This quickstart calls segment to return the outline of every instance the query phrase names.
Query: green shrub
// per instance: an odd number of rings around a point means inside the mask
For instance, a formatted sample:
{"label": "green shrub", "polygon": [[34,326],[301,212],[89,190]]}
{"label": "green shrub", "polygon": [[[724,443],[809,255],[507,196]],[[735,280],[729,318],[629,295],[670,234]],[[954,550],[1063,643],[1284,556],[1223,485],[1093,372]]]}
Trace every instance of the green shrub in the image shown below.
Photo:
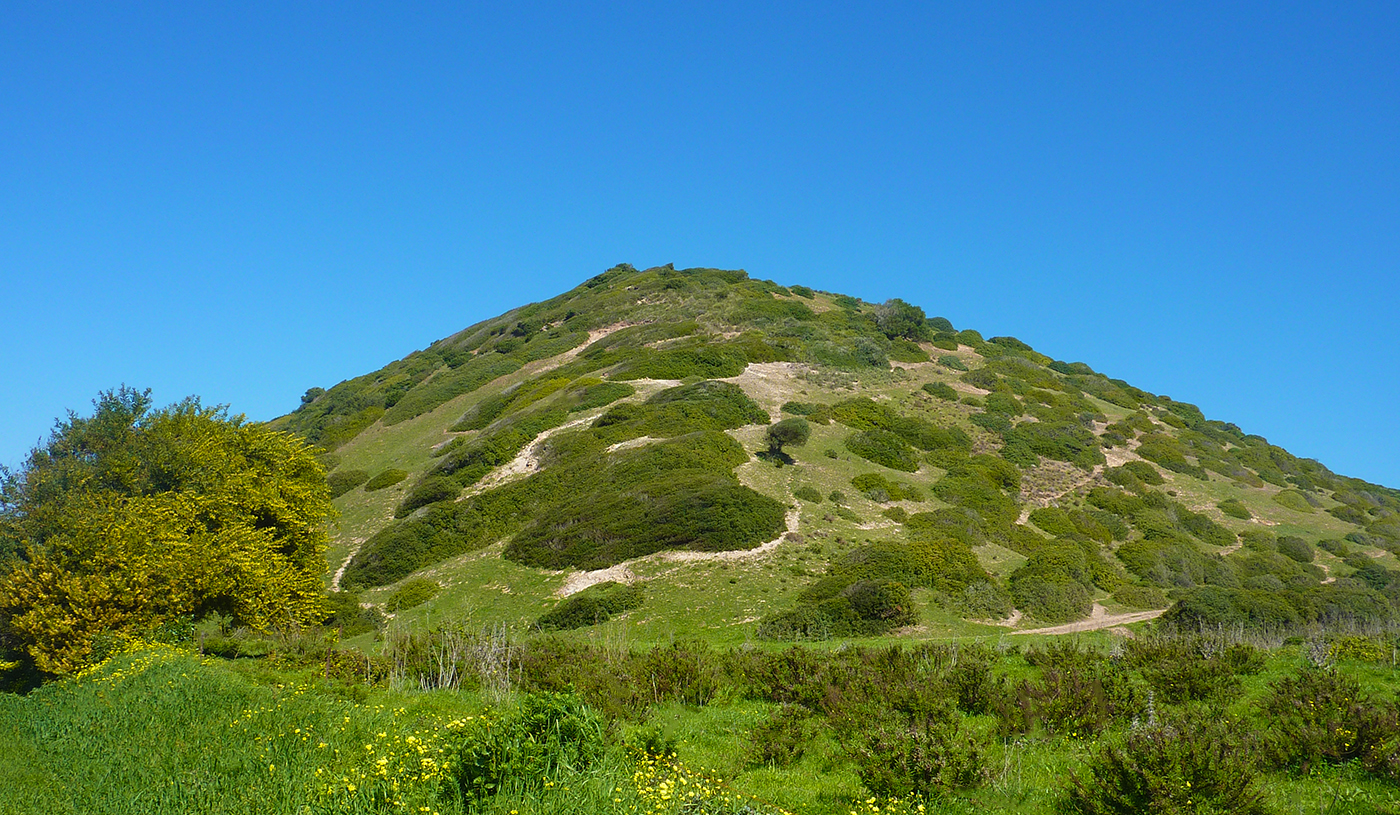
{"label": "green shrub", "polygon": [[1272,500],[1279,505],[1291,510],[1302,513],[1310,514],[1314,512],[1314,508],[1298,490],[1285,490],[1271,496]]}
{"label": "green shrub", "polygon": [[1135,460],[1128,462],[1121,466],[1105,470],[1104,475],[1110,481],[1121,486],[1133,487],[1139,485],[1160,485],[1166,482],[1160,472],[1148,462]]}
{"label": "green shrub", "polygon": [[823,499],[822,495],[815,488],[810,485],[803,485],[793,490],[794,497],[812,503],[822,503]]}
{"label": "green shrub", "polygon": [[365,492],[377,491],[399,483],[407,478],[408,472],[401,469],[390,468],[380,472],[368,480],[364,486]]}
{"label": "green shrub", "polygon": [[799,705],[783,704],[749,732],[748,761],[751,765],[763,765],[773,767],[788,767],[803,756],[816,728],[809,710]]}
{"label": "green shrub", "polygon": [[981,389],[991,391],[996,389],[1000,380],[996,373],[984,367],[969,371],[961,375],[961,380],[968,384]]}
{"label": "green shrub", "polygon": [[1091,760],[1086,775],[1072,774],[1065,809],[1078,815],[1122,815],[1126,813],[1208,813],[1224,815],[1267,815],[1249,740],[1223,718],[1205,711],[1191,711],[1130,730],[1123,740],[1106,743]]}
{"label": "green shrub", "polygon": [[451,778],[463,798],[469,801],[483,801],[501,792],[541,787],[553,781],[564,770],[585,770],[604,753],[606,745],[606,727],[602,719],[574,696],[558,693],[524,694],[516,706],[499,713],[488,713],[470,720],[462,729],[455,731],[447,746]]}
{"label": "green shrub", "polygon": [[612,616],[640,607],[644,600],[644,592],[640,584],[622,584],[612,581],[606,581],[583,590],[566,598],[539,618],[535,625],[539,630],[569,630],[607,622]]}
{"label": "green shrub", "polygon": [[385,608],[391,612],[396,612],[409,609],[425,603],[435,597],[440,590],[440,586],[437,582],[427,578],[414,578],[406,581],[394,590],[385,601]]}
{"label": "green shrub", "polygon": [[808,287],[800,285],[789,286],[789,289],[793,295],[809,299],[814,299],[815,295],[814,291]]}
{"label": "green shrub", "polygon": [[[961,372],[966,372],[968,368],[959,357],[950,354],[941,356],[937,359],[939,364],[949,369]],[[951,351],[956,349],[947,349]]]}
{"label": "green shrub", "polygon": [[1116,590],[1113,596],[1117,602],[1130,608],[1152,609],[1168,607],[1169,601],[1164,593],[1160,588],[1125,584]]}
{"label": "green shrub", "polygon": [[710,380],[666,389],[653,395],[641,404],[625,404],[614,407],[598,418],[592,425],[599,439],[612,443],[646,435],[658,438],[671,438],[698,431],[731,429],[750,424],[767,424],[770,417],[735,384]]}
{"label": "green shrub", "polygon": [[875,429],[854,433],[845,440],[845,447],[855,454],[872,462],[889,468],[906,472],[916,472],[919,467],[918,457],[914,449],[901,436],[886,430]]}
{"label": "green shrub", "polygon": [[321,623],[326,629],[339,629],[341,638],[351,637],[383,629],[384,617],[376,607],[365,608],[360,604],[360,594],[350,591],[338,591],[327,594],[328,617]]}
{"label": "green shrub", "polygon": [[1319,668],[1306,663],[1296,675],[1284,677],[1272,684],[1270,696],[1263,701],[1262,710],[1269,724],[1270,755],[1278,766],[1291,767],[1305,774],[1319,763],[1336,764],[1356,760],[1369,771],[1391,779],[1400,778],[1400,721],[1396,704],[1382,705],[1363,693],[1356,678],[1332,668]]}
{"label": "green shrub", "polygon": [[404,498],[395,511],[395,517],[400,519],[405,518],[421,507],[455,499],[461,492],[461,486],[455,481],[448,477],[440,475],[429,475],[416,484]]}
{"label": "green shrub", "polygon": [[1225,514],[1231,517],[1243,520],[1248,520],[1252,518],[1252,514],[1246,506],[1237,499],[1232,498],[1219,502],[1216,506]]}
{"label": "green shrub", "polygon": [[890,480],[877,473],[866,473],[854,477],[851,481],[852,486],[869,497],[876,491],[881,492],[884,498],[877,503],[908,500],[913,501],[923,501],[924,497],[921,491],[911,485]]}
{"label": "green shrub", "polygon": [[932,382],[923,384],[922,390],[938,398],[949,401],[957,401],[959,397],[958,392],[944,382]]}
{"label": "green shrub", "polygon": [[892,340],[888,355],[891,360],[909,363],[929,362],[929,355],[917,343],[902,339]]}
{"label": "green shrub", "polygon": [[890,713],[867,721],[843,739],[845,749],[855,765],[856,772],[867,789],[877,796],[904,798],[927,798],[944,792],[974,788],[982,785],[991,774],[976,740],[963,731],[956,713],[944,712],[939,714],[919,717],[906,717]]}
{"label": "green shrub", "polygon": [[1313,549],[1307,542],[1300,538],[1292,536],[1282,536],[1277,539],[1277,551],[1299,563],[1311,563],[1315,557],[1315,553]]}
{"label": "green shrub", "polygon": [[329,488],[331,498],[337,498],[366,482],[370,474],[364,470],[355,469],[334,472],[327,476],[327,484]]}

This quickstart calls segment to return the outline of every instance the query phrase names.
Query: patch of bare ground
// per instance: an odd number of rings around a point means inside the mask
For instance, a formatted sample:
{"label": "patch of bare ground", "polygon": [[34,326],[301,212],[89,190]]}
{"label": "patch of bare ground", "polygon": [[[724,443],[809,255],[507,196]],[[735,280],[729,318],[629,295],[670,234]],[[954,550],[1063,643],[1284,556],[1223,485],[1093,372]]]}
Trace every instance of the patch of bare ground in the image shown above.
{"label": "patch of bare ground", "polygon": [[351,539],[351,547],[344,560],[334,574],[331,581],[331,591],[340,591],[340,584],[344,573],[353,559],[358,553],[363,544],[367,539],[363,537],[356,537]]}
{"label": "patch of bare ground", "polygon": [[715,552],[675,551],[664,551],[626,561],[603,569],[569,572],[556,596],[564,597],[605,581],[630,582],[637,578],[631,567],[637,564],[651,562],[737,562],[766,556],[796,532],[800,514],[798,509],[792,508],[786,514],[786,530],[776,538],[752,549]]}
{"label": "patch of bare ground", "polygon": [[642,436],[613,444],[606,448],[606,452],[611,453],[616,452],[621,450],[632,449],[663,441],[665,440],[647,436]]}
{"label": "patch of bare ground", "polygon": [[543,432],[527,445],[509,462],[493,470],[460,496],[457,500],[463,500],[528,476],[540,469],[541,451],[544,444],[553,435],[585,424],[596,418],[596,414],[590,414]]}
{"label": "patch of bare ground", "polygon": [[637,577],[626,564],[618,564],[607,568],[590,571],[574,571],[568,573],[563,584],[554,594],[558,597],[566,597],[597,584],[610,581],[621,583],[630,583],[635,581]]}
{"label": "patch of bare ground", "polygon": [[1330,584],[1336,582],[1336,577],[1332,575],[1328,564],[1324,562],[1319,562],[1318,564],[1326,576],[1321,582],[1323,584]]}
{"label": "patch of bare ground", "polygon": [[806,368],[802,364],[789,362],[772,362],[768,363],[749,363],[741,374],[721,380],[736,384],[753,400],[772,416],[778,415],[782,404],[792,399],[801,390],[798,379]]}
{"label": "patch of bare ground", "polygon": [[1013,635],[1039,634],[1048,635],[1079,633],[1116,627],[1157,618],[1164,613],[1165,609],[1117,614],[1109,614],[1105,608],[1094,602],[1091,614],[1088,619],[1057,626],[1013,631]]}

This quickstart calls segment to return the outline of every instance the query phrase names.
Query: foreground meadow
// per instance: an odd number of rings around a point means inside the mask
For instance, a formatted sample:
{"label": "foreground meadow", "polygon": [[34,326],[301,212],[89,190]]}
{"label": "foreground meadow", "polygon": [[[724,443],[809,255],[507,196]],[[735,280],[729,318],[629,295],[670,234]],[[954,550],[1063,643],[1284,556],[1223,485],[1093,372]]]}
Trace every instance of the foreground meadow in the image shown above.
{"label": "foreground meadow", "polygon": [[689,641],[642,649],[607,649],[550,637],[510,643],[496,635],[460,635],[455,652],[427,635],[376,658],[340,649],[229,660],[200,656],[192,646],[138,643],[81,673],[22,695],[0,695],[0,813],[719,813],[1107,812],[1372,813],[1400,811],[1400,724],[1397,720],[1395,647],[1387,637],[1342,637],[1265,649],[1224,638],[1183,637],[1002,647],[944,645],[718,650]]}

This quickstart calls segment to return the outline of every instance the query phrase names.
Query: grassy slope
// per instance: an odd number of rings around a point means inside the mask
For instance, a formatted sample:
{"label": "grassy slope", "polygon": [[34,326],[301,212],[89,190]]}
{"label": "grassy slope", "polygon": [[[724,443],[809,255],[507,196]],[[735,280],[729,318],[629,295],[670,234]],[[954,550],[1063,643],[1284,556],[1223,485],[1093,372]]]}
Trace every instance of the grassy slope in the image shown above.
{"label": "grassy slope", "polygon": [[[945,474],[929,463],[913,474],[891,472],[851,454],[841,443],[850,430],[836,422],[814,426],[811,441],[791,451],[797,466],[778,468],[754,458],[736,470],[741,482],[761,493],[800,507],[799,541],[785,541],[760,558],[677,563],[655,555],[627,565],[633,575],[648,582],[646,606],[598,628],[589,636],[653,643],[679,635],[699,635],[718,643],[750,640],[756,618],[792,605],[795,595],[825,569],[827,561],[861,543],[899,535],[899,526],[880,514],[892,505],[871,503],[849,484],[853,475],[878,471],[922,489],[926,501],[896,503],[912,513],[946,507],[929,489]],[[389,523],[394,506],[435,463],[431,449],[456,435],[446,430],[475,403],[576,360],[579,349],[539,361],[415,418],[387,426],[379,421],[336,450],[341,468],[377,472],[390,466],[406,469],[411,477],[393,487],[369,494],[358,488],[336,500],[342,516],[328,560],[328,574],[341,566],[358,545]],[[969,421],[981,408],[935,398],[918,389],[926,382],[946,382],[963,394],[980,392],[960,380],[958,372],[933,362],[896,364],[892,369],[841,370],[819,365],[757,366],[765,375],[733,377],[776,420],[779,405],[789,400],[828,404],[866,395],[907,415],[966,430],[980,449],[995,450],[1000,440]],[[422,572],[445,587],[434,601],[399,614],[395,624],[415,626],[449,618],[525,626],[557,600],[566,575],[518,566],[501,558],[498,545],[426,567]],[[1341,537],[1357,528],[1321,511],[1337,503],[1324,495],[1321,509],[1307,514],[1288,509],[1269,498],[1281,489],[1270,483],[1256,488],[1211,472],[1205,480],[1158,468],[1167,479],[1162,491],[1235,532],[1261,528],[1311,541]],[[550,302],[597,310],[588,325],[599,336],[624,324],[697,318],[714,342],[742,327],[725,322],[724,285],[707,285],[681,293],[621,297],[624,280],[592,289],[581,288]],[[1107,484],[1101,476],[1055,462],[1023,471],[1022,494],[1038,496],[1038,503],[1073,503],[1089,486]],[[912,635],[967,635],[989,629],[962,621],[916,593],[923,614]],[[1003,580],[1026,560],[1025,556],[993,541],[974,550],[984,569]],[[792,490],[807,485],[824,495],[841,490],[852,516],[838,517],[830,500],[815,504],[792,498]],[[837,297],[819,293],[811,300],[777,292],[771,299],[808,305],[817,314],[838,309]],[[750,451],[763,449],[761,425],[727,431]],[[1248,522],[1228,517],[1215,506],[1226,498],[1237,498],[1256,516]],[[1353,571],[1328,552],[1316,550],[1317,559],[1335,579]],[[1110,423],[1132,412],[1095,398],[1091,400]],[[1378,547],[1350,546],[1393,568],[1396,556]],[[974,369],[986,361],[965,344],[952,354]],[[1095,591],[1095,599],[1112,611],[1122,610],[1107,592]],[[625,401],[638,403],[658,388],[640,381],[641,392]],[[382,602],[393,585],[365,593],[367,601]],[[443,343],[487,332],[492,320]],[[950,353],[924,344],[932,359]],[[650,345],[663,348],[686,340],[664,340]],[[1198,547],[1208,554],[1224,551],[1203,543]],[[1078,486],[1053,502],[1045,498]],[[525,313],[517,309],[501,325]]]}

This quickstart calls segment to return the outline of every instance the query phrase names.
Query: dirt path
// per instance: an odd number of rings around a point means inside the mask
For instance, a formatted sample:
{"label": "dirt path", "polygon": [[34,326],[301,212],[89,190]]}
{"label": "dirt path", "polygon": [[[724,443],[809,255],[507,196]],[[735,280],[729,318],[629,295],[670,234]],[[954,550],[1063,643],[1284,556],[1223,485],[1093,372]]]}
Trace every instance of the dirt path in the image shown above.
{"label": "dirt path", "polygon": [[332,591],[339,591],[342,578],[344,573],[353,559],[358,553],[367,538],[353,538],[351,541],[352,546],[342,563],[336,571],[333,576],[330,587]]}
{"label": "dirt path", "polygon": [[769,553],[784,541],[788,533],[797,530],[800,513],[796,507],[788,511],[785,517],[786,527],[782,534],[772,540],[752,549],[717,552],[665,551],[630,560],[603,569],[569,572],[562,587],[556,592],[556,596],[565,597],[605,581],[629,582],[637,579],[630,566],[649,561],[672,562],[721,561],[736,562],[762,556]]}
{"label": "dirt path", "polygon": [[1157,610],[1110,615],[1104,607],[1095,602],[1089,619],[1058,626],[1009,632],[1014,635],[1039,634],[1065,634],[1086,632],[1154,619],[1161,616],[1166,610]]}

